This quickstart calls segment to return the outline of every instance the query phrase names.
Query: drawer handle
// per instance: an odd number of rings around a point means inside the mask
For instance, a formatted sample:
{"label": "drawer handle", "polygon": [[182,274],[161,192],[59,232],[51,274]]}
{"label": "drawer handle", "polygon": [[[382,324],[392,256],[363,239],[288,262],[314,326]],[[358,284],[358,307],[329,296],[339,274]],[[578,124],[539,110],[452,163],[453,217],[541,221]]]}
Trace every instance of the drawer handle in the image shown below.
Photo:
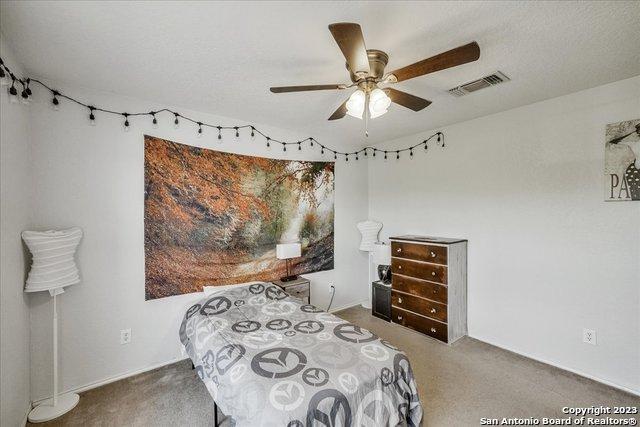
{"label": "drawer handle", "polygon": [[400,303],[401,305],[402,301],[402,298],[400,298],[402,297],[398,298],[398,303]]}
{"label": "drawer handle", "polygon": [[401,270],[402,268],[401,264],[400,266],[399,264],[398,269]]}
{"label": "drawer handle", "polygon": [[435,328],[431,327],[433,328],[430,328],[430,330],[432,333],[436,333],[437,332]]}
{"label": "drawer handle", "polygon": [[432,308],[430,312],[432,313],[436,313],[436,309],[434,308]]}
{"label": "drawer handle", "polygon": [[402,320],[402,316],[398,316],[398,318],[397,316],[398,320]]}
{"label": "drawer handle", "polygon": [[403,252],[402,251],[402,249],[401,248],[397,248],[396,252],[399,253]]}
{"label": "drawer handle", "polygon": [[436,254],[435,253],[431,251],[430,253],[432,258],[435,258],[436,256]]}
{"label": "drawer handle", "polygon": [[433,292],[433,294],[438,294],[438,290],[436,289],[434,289]]}
{"label": "drawer handle", "polygon": [[432,271],[431,275],[434,276],[436,275],[436,272],[434,271]]}

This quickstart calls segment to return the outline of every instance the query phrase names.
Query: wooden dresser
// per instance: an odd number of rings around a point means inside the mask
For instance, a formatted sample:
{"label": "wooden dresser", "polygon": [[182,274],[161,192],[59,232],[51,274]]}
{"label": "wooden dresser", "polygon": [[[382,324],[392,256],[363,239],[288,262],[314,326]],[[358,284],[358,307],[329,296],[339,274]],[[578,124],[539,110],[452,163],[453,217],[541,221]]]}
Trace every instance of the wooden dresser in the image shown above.
{"label": "wooden dresser", "polygon": [[391,267],[392,271],[392,314],[391,318],[392,322],[405,326],[435,338],[446,343],[451,343],[467,334],[467,240],[405,235],[390,238],[392,255]]}

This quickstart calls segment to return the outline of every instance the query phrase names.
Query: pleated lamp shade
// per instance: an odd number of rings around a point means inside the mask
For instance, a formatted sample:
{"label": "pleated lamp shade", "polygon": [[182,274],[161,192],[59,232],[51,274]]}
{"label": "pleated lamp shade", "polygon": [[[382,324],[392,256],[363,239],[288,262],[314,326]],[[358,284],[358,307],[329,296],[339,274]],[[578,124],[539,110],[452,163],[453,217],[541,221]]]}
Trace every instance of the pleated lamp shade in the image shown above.
{"label": "pleated lamp shade", "polygon": [[54,291],[80,282],[79,271],[75,262],[75,253],[83,234],[81,228],[76,227],[64,230],[53,230],[41,232],[33,231],[22,231],[22,237],[33,256],[33,260],[24,292]]}
{"label": "pleated lamp shade", "polygon": [[361,250],[370,252],[374,250],[374,246],[378,239],[378,235],[383,225],[378,222],[368,220],[361,222],[357,223],[357,227],[361,234],[362,238],[359,248]]}

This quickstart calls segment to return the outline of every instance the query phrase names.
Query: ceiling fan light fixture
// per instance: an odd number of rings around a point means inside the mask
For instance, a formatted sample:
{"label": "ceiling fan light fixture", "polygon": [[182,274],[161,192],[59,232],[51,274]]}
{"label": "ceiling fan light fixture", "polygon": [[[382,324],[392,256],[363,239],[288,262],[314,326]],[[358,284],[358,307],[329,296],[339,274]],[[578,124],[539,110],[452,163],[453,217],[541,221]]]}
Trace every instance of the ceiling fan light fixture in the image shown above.
{"label": "ceiling fan light fixture", "polygon": [[384,91],[376,87],[371,93],[369,99],[369,108],[370,116],[372,119],[380,116],[386,113],[391,103],[391,100]]}
{"label": "ceiling fan light fixture", "polygon": [[350,96],[346,104],[347,110],[347,114],[358,119],[362,119],[365,108],[366,94],[360,89],[358,89]]}

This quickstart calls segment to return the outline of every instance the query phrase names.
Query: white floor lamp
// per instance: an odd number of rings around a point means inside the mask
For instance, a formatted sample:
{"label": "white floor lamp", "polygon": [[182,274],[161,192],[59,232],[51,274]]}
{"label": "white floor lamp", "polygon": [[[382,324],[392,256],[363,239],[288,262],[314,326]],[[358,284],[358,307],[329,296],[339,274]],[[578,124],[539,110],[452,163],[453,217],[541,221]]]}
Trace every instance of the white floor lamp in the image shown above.
{"label": "white floor lamp", "polygon": [[369,252],[369,261],[367,266],[368,270],[368,295],[366,300],[362,304],[363,308],[372,309],[372,295],[371,264],[371,253],[374,249],[376,243],[378,239],[378,236],[383,224],[375,221],[367,220],[357,224],[358,229],[362,235],[362,239],[359,248],[360,250]]}
{"label": "white floor lamp", "polygon": [[32,409],[28,416],[28,420],[33,423],[45,422],[56,418],[66,413],[75,407],[79,401],[79,395],[75,393],[58,394],[58,354],[57,295],[64,293],[63,288],[80,282],[79,273],[74,257],[78,245],[82,237],[82,232],[80,228],[75,227],[70,229],[57,231],[53,230],[44,232],[24,231],[22,237],[33,256],[32,266],[26,283],[25,292],[32,292],[49,291],[53,301],[53,397],[49,399]]}

